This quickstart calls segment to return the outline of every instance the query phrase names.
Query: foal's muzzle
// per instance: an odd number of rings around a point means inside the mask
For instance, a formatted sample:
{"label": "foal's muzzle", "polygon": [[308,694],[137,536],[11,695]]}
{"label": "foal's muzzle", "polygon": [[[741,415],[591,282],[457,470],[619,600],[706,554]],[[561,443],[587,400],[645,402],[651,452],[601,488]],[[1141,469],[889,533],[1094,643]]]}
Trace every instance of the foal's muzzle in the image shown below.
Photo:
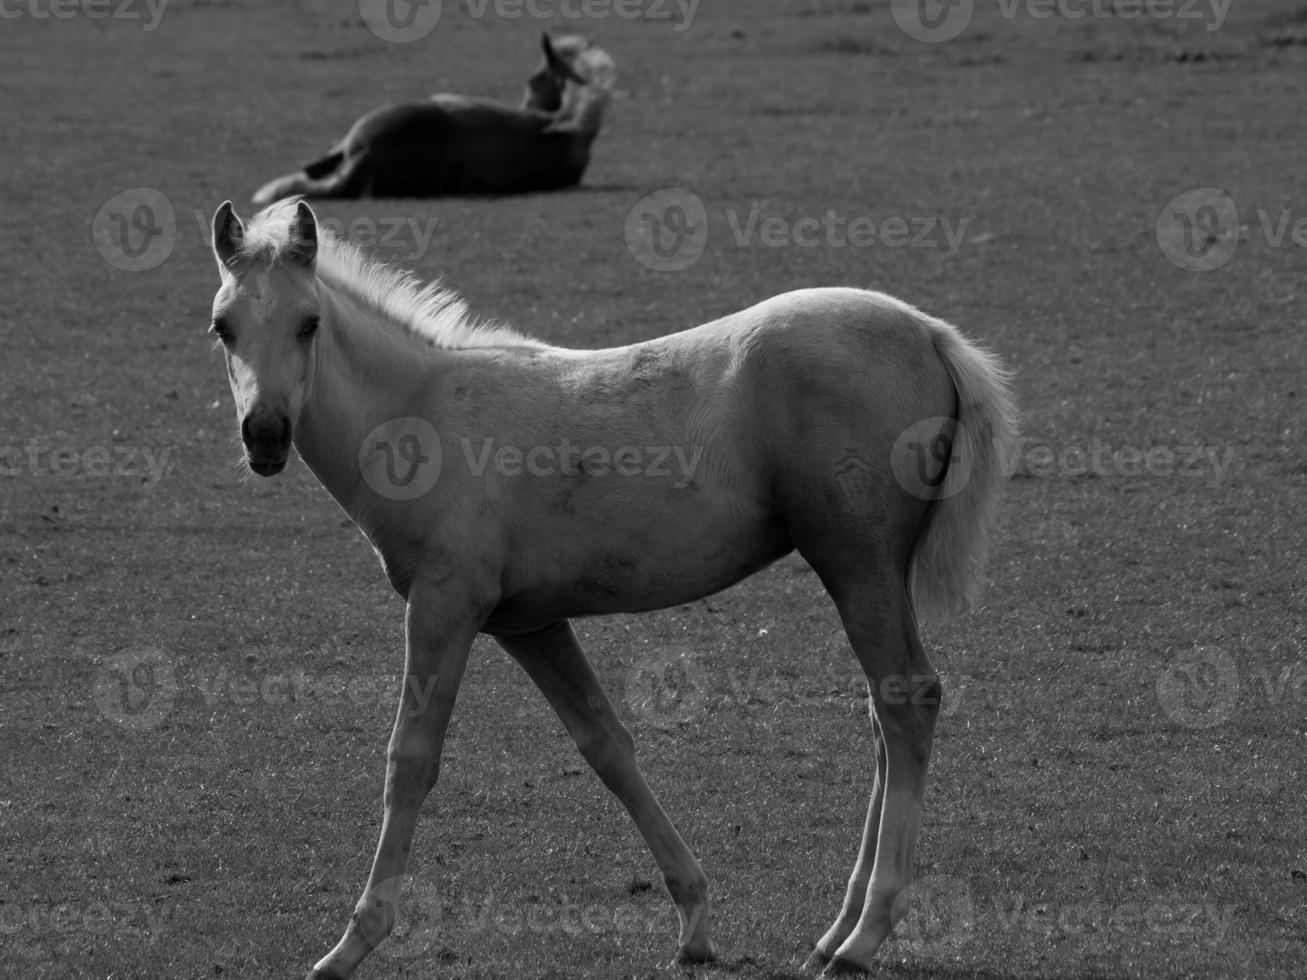
{"label": "foal's muzzle", "polygon": [[284,469],[290,449],[292,429],[289,418],[281,413],[255,411],[241,421],[241,434],[250,469],[258,475],[266,477],[275,475]]}

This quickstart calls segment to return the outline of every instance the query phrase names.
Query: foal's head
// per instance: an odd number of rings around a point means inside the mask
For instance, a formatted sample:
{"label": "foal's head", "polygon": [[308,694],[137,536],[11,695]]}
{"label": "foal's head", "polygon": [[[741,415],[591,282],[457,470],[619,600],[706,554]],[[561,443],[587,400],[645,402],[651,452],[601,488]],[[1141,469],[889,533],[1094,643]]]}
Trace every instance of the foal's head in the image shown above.
{"label": "foal's head", "polygon": [[213,303],[212,331],[222,345],[249,469],[262,476],[272,476],[285,468],[294,426],[310,388],[313,366],[312,349],[321,311],[315,272],[318,244],[317,220],[305,201],[291,199],[272,206],[255,219],[248,232],[228,201],[219,207],[213,222],[213,246],[222,281]]}
{"label": "foal's head", "polygon": [[543,34],[542,41],[544,61],[528,79],[522,108],[557,114],[564,105],[564,97],[568,84],[585,86],[588,79],[578,71],[576,63],[580,53],[590,45],[585,38],[575,35],[562,36],[555,41],[547,34]]}

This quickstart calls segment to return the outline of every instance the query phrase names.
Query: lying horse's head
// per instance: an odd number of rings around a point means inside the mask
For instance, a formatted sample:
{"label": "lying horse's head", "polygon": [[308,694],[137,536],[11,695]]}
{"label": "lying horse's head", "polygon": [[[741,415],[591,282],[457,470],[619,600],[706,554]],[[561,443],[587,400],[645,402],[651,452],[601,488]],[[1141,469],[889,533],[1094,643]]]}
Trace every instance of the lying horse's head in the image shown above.
{"label": "lying horse's head", "polygon": [[587,39],[579,35],[566,35],[552,38],[546,33],[542,37],[543,62],[528,79],[522,108],[557,114],[576,101],[576,88],[569,91],[569,86],[584,88],[596,84],[604,85],[607,80],[596,77],[594,67],[602,61],[611,64],[611,59]]}
{"label": "lying horse's head", "polygon": [[321,312],[315,273],[318,244],[317,222],[308,205],[301,200],[287,200],[264,211],[247,231],[228,201],[220,206],[213,220],[213,247],[223,281],[213,301],[212,331],[222,345],[230,384],[235,401],[247,464],[258,475],[271,476],[284,469],[290,449],[293,429],[311,385],[313,361],[311,351]]}

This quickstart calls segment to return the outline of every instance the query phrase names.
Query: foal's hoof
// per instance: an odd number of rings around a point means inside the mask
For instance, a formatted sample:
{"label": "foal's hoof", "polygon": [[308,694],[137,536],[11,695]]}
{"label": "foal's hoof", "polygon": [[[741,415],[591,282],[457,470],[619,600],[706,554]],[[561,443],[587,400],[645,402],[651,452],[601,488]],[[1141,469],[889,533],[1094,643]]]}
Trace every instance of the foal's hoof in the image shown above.
{"label": "foal's hoof", "polygon": [[829,964],[831,957],[823,952],[818,948],[815,948],[804,963],[802,968],[803,972],[819,972]]}
{"label": "foal's hoof", "polygon": [[716,960],[718,955],[715,944],[710,940],[688,944],[679,949],[671,965],[672,968],[710,962]]}
{"label": "foal's hoof", "polygon": [[823,978],[846,977],[862,977],[870,974],[870,969],[837,955],[831,958],[820,975]]}

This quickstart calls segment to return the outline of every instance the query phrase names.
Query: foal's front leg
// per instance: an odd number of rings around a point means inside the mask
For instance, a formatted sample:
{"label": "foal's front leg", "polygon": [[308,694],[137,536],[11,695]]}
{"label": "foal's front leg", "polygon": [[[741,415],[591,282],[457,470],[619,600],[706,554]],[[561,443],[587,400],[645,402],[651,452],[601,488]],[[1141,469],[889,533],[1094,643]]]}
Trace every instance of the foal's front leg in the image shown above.
{"label": "foal's front leg", "polygon": [[361,961],[390,933],[397,919],[400,888],[421,804],[437,779],[443,741],[477,627],[470,603],[457,601],[444,590],[444,596],[416,584],[410,592],[406,619],[407,645],[404,686],[388,750],[382,830],[368,882],[339,944],[314,966],[308,980],[348,980]]}

